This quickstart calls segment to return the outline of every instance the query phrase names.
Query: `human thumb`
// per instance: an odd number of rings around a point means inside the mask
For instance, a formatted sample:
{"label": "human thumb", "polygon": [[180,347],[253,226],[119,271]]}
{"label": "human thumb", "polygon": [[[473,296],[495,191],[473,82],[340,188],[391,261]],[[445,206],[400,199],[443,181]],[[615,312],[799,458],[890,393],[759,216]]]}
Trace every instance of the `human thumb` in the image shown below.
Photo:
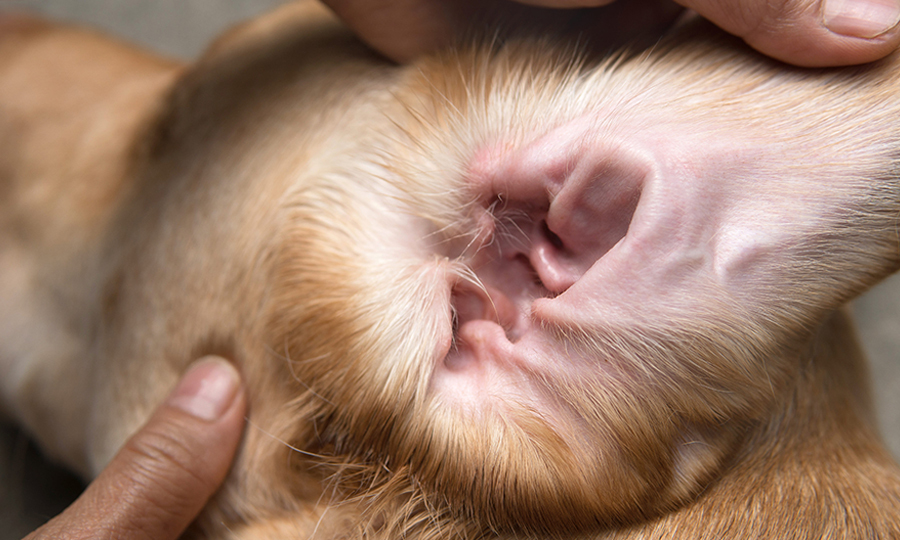
{"label": "human thumb", "polygon": [[237,371],[225,359],[206,357],[193,364],[175,389],[144,426],[123,447],[107,467],[72,506],[33,534],[33,538],[124,538],[144,540],[176,539],[194,519],[224,479],[237,448],[244,423],[246,400]]}
{"label": "human thumb", "polygon": [[884,57],[900,45],[900,0],[714,0],[678,0],[682,5],[693,9],[725,30],[742,38],[751,46],[763,53],[786,62],[803,66],[836,66],[863,63]]}

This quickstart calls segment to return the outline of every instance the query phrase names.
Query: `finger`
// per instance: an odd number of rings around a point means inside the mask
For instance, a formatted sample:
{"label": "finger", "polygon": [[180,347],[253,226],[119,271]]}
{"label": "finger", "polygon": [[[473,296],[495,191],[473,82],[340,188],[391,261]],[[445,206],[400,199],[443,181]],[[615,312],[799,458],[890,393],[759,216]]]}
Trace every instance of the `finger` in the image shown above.
{"label": "finger", "polygon": [[[399,62],[406,62],[420,55],[451,44],[462,37],[472,37],[471,31],[491,27],[502,33],[537,31],[564,39],[570,37],[592,49],[600,50],[638,41],[649,34],[658,37],[660,29],[669,25],[682,9],[670,0],[630,0],[618,2],[611,0],[455,0],[323,0],[364,41],[383,54]],[[596,10],[554,9],[596,6]],[[503,38],[501,34],[491,34],[495,38]]]}
{"label": "finger", "polygon": [[574,8],[595,7],[609,4],[616,0],[517,0],[519,3],[551,8],[558,8],[563,9]]}
{"label": "finger", "polygon": [[245,398],[236,369],[222,359],[210,357],[197,362],[190,368],[177,387],[141,430],[130,439],[107,467],[70,508],[36,532],[36,536],[68,539],[105,537],[144,540],[176,539],[193,520],[224,479],[239,442],[244,422]]}
{"label": "finger", "polygon": [[742,38],[750,45],[763,53],[786,62],[803,66],[834,66],[864,63],[884,57],[900,45],[900,0],[677,0],[684,5],[693,9],[725,30]]}
{"label": "finger", "polygon": [[422,53],[436,49],[450,42],[463,31],[465,22],[473,18],[479,3],[473,0],[448,1],[442,0],[323,0],[361,39],[386,56],[400,62],[408,61]]}

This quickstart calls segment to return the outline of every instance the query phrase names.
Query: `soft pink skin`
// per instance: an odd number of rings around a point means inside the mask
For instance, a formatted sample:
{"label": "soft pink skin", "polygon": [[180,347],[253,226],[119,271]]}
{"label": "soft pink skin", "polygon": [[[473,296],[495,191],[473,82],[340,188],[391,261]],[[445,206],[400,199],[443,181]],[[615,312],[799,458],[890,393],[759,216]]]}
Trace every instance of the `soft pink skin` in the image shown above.
{"label": "soft pink skin", "polygon": [[[753,284],[788,240],[780,216],[790,215],[791,231],[803,230],[803,213],[781,206],[786,198],[777,193],[796,181],[785,174],[774,191],[763,181],[752,182],[757,164],[765,161],[765,150],[748,145],[737,136],[722,138],[693,127],[653,124],[634,118],[600,124],[594,116],[576,119],[511,150],[504,143],[480,150],[470,163],[469,180],[486,213],[476,220],[482,231],[470,263],[485,288],[456,282],[452,300],[457,316],[456,342],[434,373],[433,388],[445,400],[471,412],[481,410],[490,395],[498,404],[509,398],[553,417],[552,394],[537,390],[542,381],[617,376],[602,358],[578,357],[549,329],[635,327],[689,313],[708,294],[746,299],[758,292]],[[806,210],[814,222],[819,205],[809,204]],[[754,214],[764,214],[763,220],[747,219]],[[493,205],[494,220],[486,210]]]}
{"label": "soft pink skin", "polygon": [[[474,157],[470,170],[471,186],[485,206],[485,214],[477,220],[482,230],[470,264],[484,288],[468,283],[456,283],[452,300],[458,323],[455,346],[435,372],[435,385],[444,398],[457,403],[473,400],[476,410],[486,397],[514,396],[514,401],[535,407],[535,400],[526,398],[523,383],[537,383],[536,376],[572,374],[573,365],[562,366],[552,361],[560,356],[557,341],[543,330],[540,324],[564,325],[567,320],[578,322],[596,312],[605,288],[616,284],[601,281],[608,270],[596,262],[618,244],[627,231],[638,197],[653,169],[652,157],[637,149],[625,150],[609,144],[583,144],[592,127],[591,119],[585,118],[551,131],[521,148],[508,152],[487,148]],[[497,220],[486,210],[490,206]]]}

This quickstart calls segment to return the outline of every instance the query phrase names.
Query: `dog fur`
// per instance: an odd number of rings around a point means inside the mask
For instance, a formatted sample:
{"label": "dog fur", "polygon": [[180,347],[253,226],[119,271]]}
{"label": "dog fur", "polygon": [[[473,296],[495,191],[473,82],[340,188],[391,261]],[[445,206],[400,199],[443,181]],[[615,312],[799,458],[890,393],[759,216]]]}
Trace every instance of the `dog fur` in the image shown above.
{"label": "dog fur", "polygon": [[[190,533],[209,538],[744,538],[900,538],[900,471],[877,436],[864,360],[842,305],[900,265],[897,237],[897,57],[860,69],[803,71],[762,59],[706,25],[688,25],[648,53],[623,54],[602,61],[537,36],[445,51],[407,67],[391,65],[367,50],[317,5],[291,4],[228,32],[191,67],[170,62],[83,30],[19,16],[0,19],[0,405],[28,429],[48,453],[89,478],[98,472],[168,393],[192,359],[211,352],[233,359],[245,378],[250,400],[247,432],[231,474]],[[512,153],[557,127],[598,109],[608,111],[608,124],[651,126],[656,121],[688,127],[688,145],[739,132],[755,179],[776,175],[783,180],[769,196],[803,241],[777,247],[786,253],[754,268],[745,296],[711,282],[708,295],[678,308],[679,319],[653,318],[671,298],[663,291],[630,299],[635,309],[601,325],[556,327],[554,338],[571,348],[571,358],[607,358],[615,380],[571,377],[548,383],[588,424],[554,422],[513,402],[475,411],[433,397],[434,365],[451,344],[452,298],[473,277],[471,258],[504,240],[484,241],[479,201],[464,181],[484,174],[482,152]],[[654,234],[629,209],[623,217],[629,235]],[[829,184],[824,193],[811,193],[795,178]],[[492,221],[520,219],[489,205]],[[599,436],[591,446],[579,443],[582,432]]]}

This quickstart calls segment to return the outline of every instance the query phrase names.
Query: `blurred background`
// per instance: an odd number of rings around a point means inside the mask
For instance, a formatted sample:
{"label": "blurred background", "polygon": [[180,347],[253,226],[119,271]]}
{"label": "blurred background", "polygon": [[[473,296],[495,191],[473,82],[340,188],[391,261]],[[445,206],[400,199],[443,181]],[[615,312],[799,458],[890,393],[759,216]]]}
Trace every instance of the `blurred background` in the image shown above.
{"label": "blurred background", "polygon": [[[219,33],[230,25],[280,4],[284,0],[0,0],[0,11],[28,11],[89,25],[170,56],[186,59],[194,58]],[[44,460],[29,439],[14,426],[0,424],[0,540],[11,540],[20,538],[63,509],[75,498],[83,487],[79,480]],[[900,308],[900,274],[878,287],[857,301],[853,307],[864,343],[871,359],[876,402],[883,434],[894,455],[900,458]]]}

